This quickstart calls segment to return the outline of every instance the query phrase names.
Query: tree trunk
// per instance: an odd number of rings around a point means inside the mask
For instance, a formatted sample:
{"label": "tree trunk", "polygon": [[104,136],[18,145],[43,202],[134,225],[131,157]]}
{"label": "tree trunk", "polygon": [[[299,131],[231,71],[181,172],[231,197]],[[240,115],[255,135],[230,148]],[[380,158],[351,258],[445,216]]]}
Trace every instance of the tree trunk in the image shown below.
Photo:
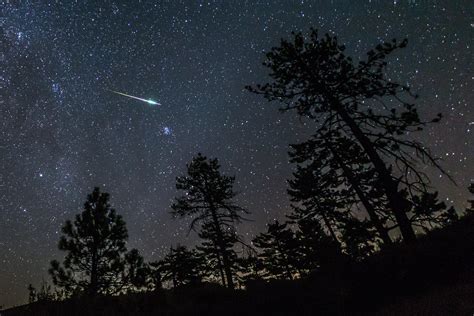
{"label": "tree trunk", "polygon": [[219,223],[216,212],[213,208],[211,211],[213,220],[215,226],[217,241],[221,254],[222,258],[222,262],[225,274],[226,275],[227,287],[232,288],[236,287],[235,286],[233,280],[232,273],[229,260],[227,254],[224,243],[223,236]]}
{"label": "tree trunk", "polygon": [[98,258],[97,249],[94,247],[92,250],[91,266],[90,285],[90,291],[89,295],[92,296],[96,296],[98,293]]}
{"label": "tree trunk", "polygon": [[176,277],[176,273],[174,271],[173,274],[172,278],[173,286],[175,288],[178,286]]}
{"label": "tree trunk", "polygon": [[355,191],[360,200],[364,206],[370,218],[377,230],[381,238],[385,244],[391,244],[392,242],[387,230],[383,225],[378,216],[375,210],[370,202],[361,189],[360,184],[355,177],[350,169],[345,164],[329,142],[325,141],[337,162],[342,169],[345,176],[352,187]]}
{"label": "tree trunk", "polygon": [[326,215],[323,214],[322,217],[324,223],[328,229],[329,232],[331,236],[334,240],[338,246],[339,249],[342,249],[341,244],[335,233],[335,232],[329,220]]}
{"label": "tree trunk", "polygon": [[380,183],[384,188],[388,201],[390,207],[395,217],[400,228],[401,235],[403,236],[404,241],[408,243],[416,241],[416,235],[406,213],[407,207],[405,199],[398,190],[398,185],[392,178],[385,164],[375,149],[371,141],[367,138],[359,127],[342,106],[335,101],[332,101],[331,104],[334,109],[348,126],[365,151],[375,168],[379,176]]}
{"label": "tree trunk", "polygon": [[224,268],[226,276],[227,282],[227,287],[231,288],[235,288],[235,285],[233,281],[232,271],[231,270],[230,263],[226,254],[225,249],[222,249],[223,253],[223,258]]}
{"label": "tree trunk", "polygon": [[227,283],[225,277],[224,270],[221,257],[219,251],[217,244],[217,242],[214,242],[214,248],[215,254],[217,258],[218,262],[218,267],[223,285],[226,287],[227,287]]}

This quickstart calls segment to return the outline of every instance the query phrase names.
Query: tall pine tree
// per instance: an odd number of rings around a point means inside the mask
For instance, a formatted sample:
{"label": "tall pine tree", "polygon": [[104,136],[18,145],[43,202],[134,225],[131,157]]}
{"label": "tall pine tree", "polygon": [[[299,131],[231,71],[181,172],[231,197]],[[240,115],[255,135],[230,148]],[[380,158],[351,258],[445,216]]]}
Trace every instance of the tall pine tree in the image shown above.
{"label": "tall pine tree", "polygon": [[203,259],[195,249],[189,250],[184,246],[179,245],[175,248],[171,247],[169,253],[161,260],[153,264],[153,266],[157,267],[161,277],[161,281],[171,281],[174,288],[181,285],[200,282],[202,278],[202,272],[204,264]]}
{"label": "tall pine tree", "polygon": [[[218,159],[208,159],[199,153],[187,166],[187,176],[177,177],[176,189],[184,191],[184,195],[177,197],[172,205],[172,214],[176,217],[184,218],[188,217],[192,218],[190,229],[195,229],[199,225],[201,232],[201,236],[211,241],[218,262],[218,266],[222,273],[223,284],[233,288],[234,286],[234,281],[232,269],[234,259],[229,251],[231,245],[229,243],[228,232],[234,232],[236,224],[240,223],[244,214],[248,213],[245,209],[235,204],[232,199],[237,195],[233,189],[235,178],[221,174]],[[235,243],[236,239],[230,242]]]}
{"label": "tall pine tree", "polygon": [[276,219],[275,222],[268,225],[267,232],[261,233],[254,238],[253,244],[262,251],[258,256],[261,258],[267,277],[276,278],[283,278],[291,280],[293,279],[295,274],[300,272],[300,265],[301,263],[298,250],[298,245],[295,234],[287,224],[285,223],[280,224]]}
{"label": "tall pine tree", "polygon": [[143,260],[136,249],[127,253],[126,242],[128,235],[124,220],[109,204],[109,194],[101,192],[97,186],[88,196],[84,206],[84,211],[76,216],[74,222],[67,220],[62,229],[63,234],[59,243],[59,249],[67,253],[62,264],[56,260],[52,261],[49,271],[56,286],[65,290],[69,296],[75,294],[83,294],[92,296],[115,294],[143,286],[140,280],[144,280],[145,269]]}
{"label": "tall pine tree", "polygon": [[282,110],[296,110],[299,115],[316,121],[318,125],[316,136],[323,137],[336,131],[342,134],[360,147],[365,158],[369,160],[377,181],[376,185],[382,189],[386,199],[386,205],[394,217],[405,241],[410,243],[417,238],[407,213],[410,209],[410,204],[403,192],[402,188],[407,187],[411,190],[426,191],[428,180],[418,163],[430,163],[443,172],[439,165],[426,146],[406,136],[423,129],[426,124],[439,121],[440,115],[431,121],[421,120],[414,104],[408,98],[415,97],[408,86],[396,82],[386,77],[387,57],[395,51],[406,46],[406,41],[393,41],[380,44],[368,52],[366,59],[356,63],[349,57],[345,55],[345,47],[339,44],[336,36],[327,34],[319,38],[317,30],[312,30],[307,39],[300,33],[294,35],[293,40],[282,40],[280,47],[275,47],[267,53],[264,65],[270,69],[271,82],[247,88],[256,93],[262,94],[270,101],[275,100],[286,103]]}

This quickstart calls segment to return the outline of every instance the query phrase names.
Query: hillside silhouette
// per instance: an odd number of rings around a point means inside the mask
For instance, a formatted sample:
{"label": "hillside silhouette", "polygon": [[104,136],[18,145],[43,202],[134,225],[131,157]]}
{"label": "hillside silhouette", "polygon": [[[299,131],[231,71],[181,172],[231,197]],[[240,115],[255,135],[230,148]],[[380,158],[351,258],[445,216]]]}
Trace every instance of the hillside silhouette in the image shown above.
{"label": "hillside silhouette", "polygon": [[435,230],[420,238],[414,245],[398,244],[358,263],[344,262],[333,265],[334,270],[315,273],[298,280],[276,280],[269,282],[249,282],[245,290],[232,290],[217,284],[204,283],[185,285],[176,288],[147,293],[138,293],[113,297],[77,298],[59,302],[39,302],[3,311],[3,316],[40,315],[240,315],[416,315],[469,315],[474,309],[474,276],[474,215],[469,214],[447,227]]}

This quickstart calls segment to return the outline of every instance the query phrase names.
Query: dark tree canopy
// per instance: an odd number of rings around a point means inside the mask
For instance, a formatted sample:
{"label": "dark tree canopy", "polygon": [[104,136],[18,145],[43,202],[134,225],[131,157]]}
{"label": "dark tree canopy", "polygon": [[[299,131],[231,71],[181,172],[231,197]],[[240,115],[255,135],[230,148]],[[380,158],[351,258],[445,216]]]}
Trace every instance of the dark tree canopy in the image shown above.
{"label": "dark tree canopy", "polygon": [[328,268],[334,261],[340,259],[342,254],[341,246],[338,240],[327,234],[323,227],[318,219],[310,216],[297,217],[290,217],[296,225],[295,233],[296,245],[298,252],[297,257],[297,265],[299,273],[303,276],[315,270]]}
{"label": "dark tree canopy", "polygon": [[43,280],[42,281],[39,290],[37,290],[31,283],[27,288],[29,293],[29,297],[28,301],[31,305],[31,303],[40,302],[48,302],[57,300],[61,298],[60,293],[56,292],[53,292],[52,286]]}
{"label": "dark tree canopy", "polygon": [[237,260],[238,270],[238,279],[241,285],[247,285],[249,281],[262,280],[264,276],[264,268],[263,261],[259,258],[258,253],[252,246],[243,245],[242,253]]}
{"label": "dark tree canopy", "polygon": [[195,249],[189,250],[184,246],[179,245],[175,248],[171,247],[169,253],[161,260],[152,264],[159,272],[161,277],[161,281],[166,282],[171,282],[174,288],[175,287],[186,284],[200,282],[203,276],[202,272],[204,269],[204,263],[202,257]]}
{"label": "dark tree canopy", "polygon": [[[328,35],[319,38],[317,30],[312,30],[307,39],[300,33],[294,35],[292,41],[282,40],[279,47],[274,47],[266,56],[265,66],[270,69],[271,82],[247,88],[256,93],[262,94],[270,101],[276,100],[285,104],[282,110],[296,110],[299,115],[313,120],[318,124],[315,137],[319,139],[330,138],[332,134],[337,133],[359,148],[361,154],[368,162],[376,180],[376,184],[382,191],[385,197],[387,209],[391,212],[405,241],[409,242],[415,240],[415,233],[407,214],[410,210],[410,202],[402,190],[407,190],[411,195],[427,191],[429,180],[418,165],[429,163],[443,171],[426,146],[410,138],[412,132],[421,131],[427,123],[439,121],[440,115],[430,121],[421,121],[415,105],[411,102],[415,97],[408,86],[394,82],[386,76],[387,57],[395,51],[406,46],[407,42],[394,40],[380,44],[368,52],[364,60],[355,62],[345,54],[345,47],[339,44],[336,36]],[[320,144],[328,148],[330,144]],[[356,181],[352,185],[359,185]]]}
{"label": "dark tree canopy", "polygon": [[263,263],[263,267],[265,271],[265,276],[273,278],[284,278],[292,280],[296,274],[300,272],[299,268],[301,259],[299,255],[297,240],[295,234],[286,223],[280,224],[277,220],[274,223],[268,224],[267,232],[261,233],[254,238],[253,243],[255,246],[261,250],[259,256]]}
{"label": "dark tree canopy", "polygon": [[[302,144],[291,145],[290,161],[298,164],[293,180],[289,181],[290,188],[288,192],[296,209],[303,208],[305,213],[323,217],[326,227],[330,218],[336,227],[356,217],[361,217],[359,205],[365,210],[372,226],[376,229],[378,237],[386,244],[390,244],[392,241],[388,233],[388,229],[384,226],[390,213],[386,211],[385,202],[382,198],[383,193],[374,181],[374,171],[368,160],[363,154],[359,146],[337,132],[318,137],[314,136]],[[331,234],[336,241],[334,229],[330,229]]]}
{"label": "dark tree canopy", "polygon": [[94,296],[100,294],[116,294],[140,286],[145,274],[144,262],[136,249],[127,253],[126,242],[128,235],[124,220],[109,204],[109,194],[101,192],[97,186],[92,193],[88,195],[87,200],[84,205],[84,211],[76,216],[74,222],[67,220],[62,229],[63,234],[59,243],[59,249],[67,253],[62,264],[54,259],[51,263],[51,267],[49,271],[55,285],[65,290],[69,296],[76,294],[85,294]]}
{"label": "dark tree canopy", "polygon": [[230,287],[234,287],[233,275],[232,271],[233,260],[229,251],[231,247],[230,241],[235,243],[237,239],[231,240],[228,238],[229,232],[234,232],[236,224],[240,223],[247,211],[233,202],[233,199],[236,195],[233,189],[235,178],[221,174],[218,159],[207,159],[204,155],[198,154],[187,167],[187,175],[176,179],[176,188],[184,192],[183,196],[177,197],[172,205],[172,214],[177,217],[188,217],[193,218],[189,229],[195,229],[198,224],[200,225],[201,237],[209,240],[218,260],[218,267],[222,276],[222,283]]}

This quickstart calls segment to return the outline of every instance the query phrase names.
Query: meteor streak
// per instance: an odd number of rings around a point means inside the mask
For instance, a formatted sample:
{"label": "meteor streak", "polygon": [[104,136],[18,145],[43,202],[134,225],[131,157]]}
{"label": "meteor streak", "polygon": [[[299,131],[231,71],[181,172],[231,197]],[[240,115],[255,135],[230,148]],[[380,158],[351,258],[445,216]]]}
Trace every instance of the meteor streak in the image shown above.
{"label": "meteor streak", "polygon": [[147,100],[147,99],[142,98],[126,94],[121,92],[110,90],[107,89],[107,90],[116,94],[118,94],[127,97],[135,99],[141,101],[145,102],[151,105],[161,105],[161,104],[157,102],[150,99]]}

